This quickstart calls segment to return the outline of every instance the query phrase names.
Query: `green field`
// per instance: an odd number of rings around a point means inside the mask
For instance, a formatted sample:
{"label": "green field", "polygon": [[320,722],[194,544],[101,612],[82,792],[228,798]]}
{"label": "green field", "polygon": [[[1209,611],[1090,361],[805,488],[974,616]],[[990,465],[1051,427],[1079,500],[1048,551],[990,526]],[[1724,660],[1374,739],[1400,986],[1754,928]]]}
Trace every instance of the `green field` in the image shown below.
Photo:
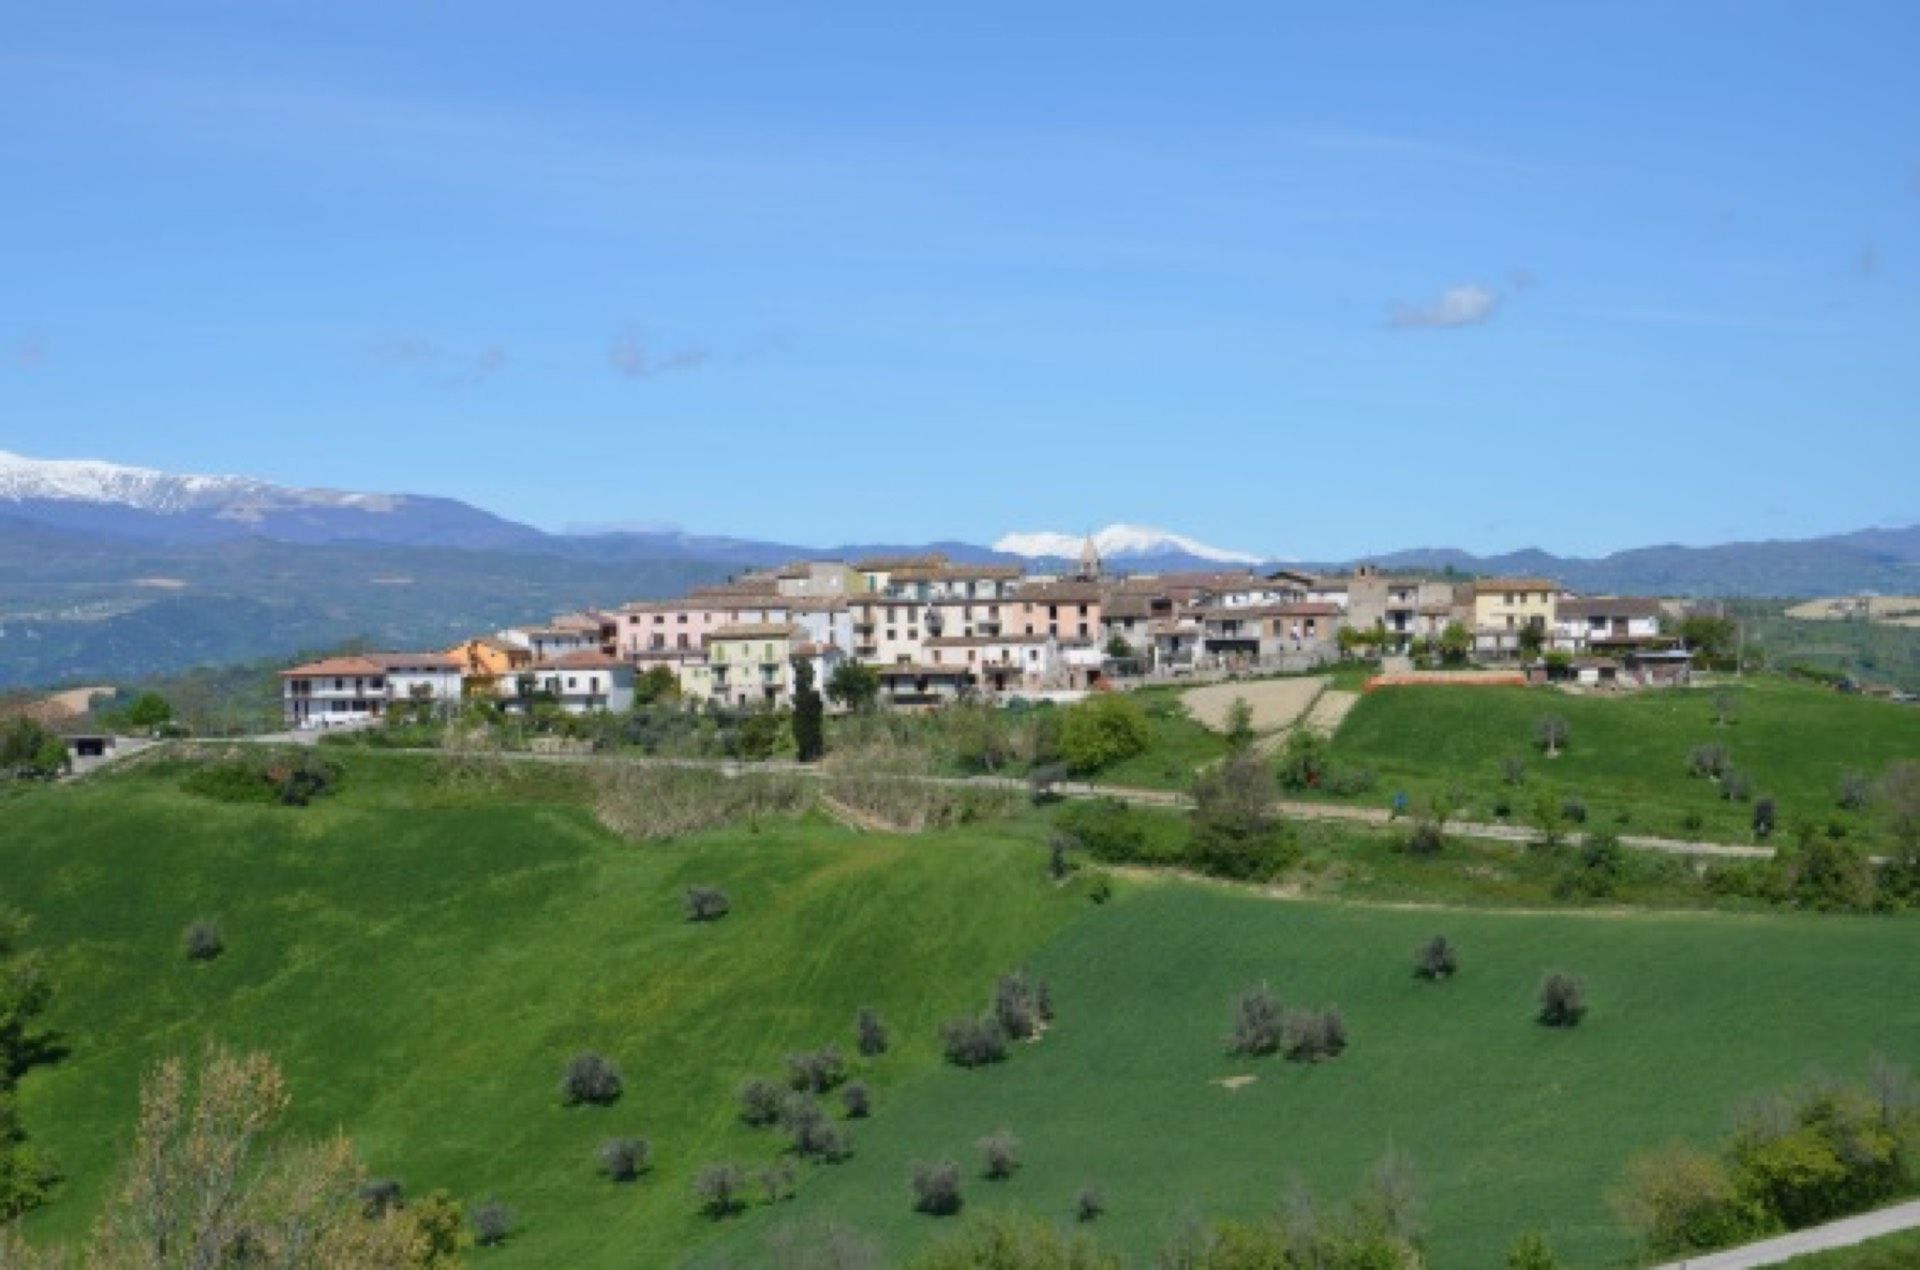
{"label": "green field", "polygon": [[[1292,1173],[1339,1194],[1390,1144],[1411,1152],[1426,1175],[1436,1266],[1484,1267],[1523,1228],[1545,1228],[1575,1265],[1620,1264],[1629,1251],[1602,1198],[1628,1153],[1671,1137],[1717,1138],[1735,1099],[1792,1081],[1814,1064],[1853,1071],[1872,1049],[1920,1059],[1920,1026],[1902,970],[1920,953],[1920,920],[1733,913],[1517,912],[1275,900],[1199,882],[1126,881],[1108,905],[1045,881],[1038,817],[903,840],[778,819],[670,845],[627,843],[598,827],[574,778],[548,772],[483,792],[447,783],[424,759],[351,754],[345,792],[305,809],[217,804],[180,792],[180,770],[157,767],[9,798],[0,817],[0,898],[35,915],[34,942],[52,954],[68,1058],[22,1082],[30,1132],[64,1164],[71,1181],[28,1225],[39,1239],[83,1234],[131,1125],[140,1073],[159,1057],[215,1039],[270,1050],[286,1068],[303,1131],[347,1130],[377,1173],[476,1199],[496,1191],[523,1215],[512,1243],[475,1261],[530,1265],[654,1265],[703,1248],[753,1261],[774,1226],[831,1217],[863,1230],[895,1259],[955,1225],[911,1213],[903,1181],[909,1160],[950,1155],[969,1166],[968,1209],[1013,1204],[1060,1219],[1081,1184],[1098,1183],[1111,1205],[1095,1232],[1142,1260],[1187,1213],[1253,1214],[1274,1204]],[[888,1017],[897,1047],[856,1073],[874,1085],[876,1111],[844,1164],[803,1168],[798,1199],[717,1224],[695,1215],[688,1179],[707,1160],[772,1161],[779,1142],[735,1122],[734,1090],[749,1075],[777,1075],[786,1052],[850,1038],[853,1010],[864,1003]],[[996,1067],[964,1072],[941,1064],[934,1043],[940,1020],[986,1001],[996,973],[1023,964],[1052,980],[1059,1018],[1045,1039]],[[1228,1059],[1220,1048],[1233,992],[1265,979],[1291,1003],[1340,1005],[1354,1037],[1348,1054],[1320,1068]],[[613,1109],[562,1109],[555,1086],[566,1058],[591,1047],[622,1063],[629,1091]],[[1577,1032],[1553,1033],[1530,1021],[1538,977],[1558,967],[1588,978],[1594,1013]],[[651,1137],[658,1167],[630,1188],[597,1178],[590,1155],[605,1135]],[[1005,1184],[973,1179],[974,1140],[1004,1125],[1025,1140],[1025,1168]],[[1438,988],[1410,978],[1412,945],[1439,929],[1461,946],[1464,973]],[[202,915],[218,918],[230,951],[197,969],[179,953],[181,927]],[[727,887],[735,911],[712,926],[682,920],[680,891],[696,881]],[[1234,1092],[1211,1082],[1235,1074],[1258,1078]]]}
{"label": "green field", "polygon": [[1784,1264],[1795,1270],[1909,1270],[1920,1263],[1920,1230],[1876,1239],[1853,1247],[1797,1257]]}
{"label": "green field", "polygon": [[[1360,700],[1334,739],[1333,754],[1341,762],[1372,767],[1380,778],[1368,801],[1383,803],[1398,789],[1419,796],[1456,788],[1467,795],[1466,815],[1487,819],[1500,796],[1510,799],[1515,818],[1525,818],[1541,791],[1577,796],[1610,821],[1624,811],[1626,832],[1745,841],[1750,835],[1751,803],[1724,801],[1713,782],[1688,776],[1686,759],[1692,746],[1717,742],[1728,747],[1736,767],[1752,776],[1755,797],[1773,796],[1783,829],[1802,816],[1823,826],[1835,818],[1857,832],[1869,828],[1864,816],[1838,808],[1840,777],[1851,769],[1876,775],[1895,757],[1920,757],[1920,709],[1770,677],[1752,677],[1734,687],[1739,701],[1736,721],[1717,726],[1711,690],[1701,689],[1648,692],[1618,697],[1572,696],[1550,688],[1422,686],[1379,689]],[[1551,713],[1568,721],[1572,736],[1564,754],[1550,760],[1533,745],[1536,720]],[[1499,765],[1510,754],[1525,759],[1526,785],[1507,787]]]}

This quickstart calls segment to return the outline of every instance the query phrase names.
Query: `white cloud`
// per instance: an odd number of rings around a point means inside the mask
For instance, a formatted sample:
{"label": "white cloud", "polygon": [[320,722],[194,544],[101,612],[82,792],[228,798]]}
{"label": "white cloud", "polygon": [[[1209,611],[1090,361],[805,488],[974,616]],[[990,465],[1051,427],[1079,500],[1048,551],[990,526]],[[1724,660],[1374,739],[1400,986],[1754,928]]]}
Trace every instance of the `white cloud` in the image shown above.
{"label": "white cloud", "polygon": [[1444,290],[1435,300],[1422,304],[1399,304],[1390,318],[1390,325],[1400,329],[1453,328],[1480,324],[1490,319],[1501,304],[1501,296],[1493,290],[1477,283],[1467,283]]}

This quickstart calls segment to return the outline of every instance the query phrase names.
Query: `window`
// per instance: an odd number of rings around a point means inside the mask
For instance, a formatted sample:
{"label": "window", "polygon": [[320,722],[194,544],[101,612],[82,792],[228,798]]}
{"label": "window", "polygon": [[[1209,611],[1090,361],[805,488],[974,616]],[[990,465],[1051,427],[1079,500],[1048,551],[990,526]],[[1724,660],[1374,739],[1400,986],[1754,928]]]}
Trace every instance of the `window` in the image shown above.
{"label": "window", "polygon": [[1084,637],[1088,635],[1088,625],[1085,621],[1078,623],[1078,635]]}

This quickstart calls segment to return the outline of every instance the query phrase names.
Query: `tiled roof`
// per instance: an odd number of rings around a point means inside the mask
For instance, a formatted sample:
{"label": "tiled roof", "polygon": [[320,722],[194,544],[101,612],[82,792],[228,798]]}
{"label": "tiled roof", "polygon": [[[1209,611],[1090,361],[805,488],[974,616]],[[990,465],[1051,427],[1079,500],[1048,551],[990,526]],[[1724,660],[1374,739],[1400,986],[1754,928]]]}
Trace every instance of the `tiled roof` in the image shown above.
{"label": "tiled roof", "polygon": [[460,661],[453,656],[434,652],[374,652],[325,658],[279,672],[283,676],[358,676],[383,675],[398,670],[460,670]]}
{"label": "tiled roof", "polygon": [[804,635],[804,628],[787,623],[737,623],[720,627],[706,636],[708,642],[738,639],[766,639],[771,638],[792,639]]}
{"label": "tiled roof", "polygon": [[1474,582],[1473,587],[1476,593],[1484,593],[1514,591],[1558,591],[1559,584],[1549,579],[1541,578],[1516,577],[1481,579]]}
{"label": "tiled roof", "polygon": [[1647,597],[1578,597],[1560,601],[1557,611],[1561,618],[1578,620],[1592,617],[1657,618],[1663,613],[1663,606],[1659,600]]}

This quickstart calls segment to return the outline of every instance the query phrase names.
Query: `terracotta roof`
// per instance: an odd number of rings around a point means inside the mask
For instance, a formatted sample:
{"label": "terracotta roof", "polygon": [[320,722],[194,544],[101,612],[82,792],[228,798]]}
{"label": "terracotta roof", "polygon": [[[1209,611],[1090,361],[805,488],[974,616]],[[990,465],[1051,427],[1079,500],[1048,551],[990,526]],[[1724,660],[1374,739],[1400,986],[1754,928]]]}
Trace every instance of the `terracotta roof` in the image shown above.
{"label": "terracotta roof", "polygon": [[417,669],[460,670],[460,661],[453,656],[431,652],[375,652],[336,656],[297,666],[280,672],[281,676],[357,676],[384,675],[396,670]]}
{"label": "terracotta roof", "polygon": [[1473,582],[1473,589],[1477,593],[1512,591],[1559,591],[1559,584],[1550,579],[1540,578],[1514,577],[1516,578],[1501,578],[1481,579]]}
{"label": "terracotta roof", "polygon": [[1059,582],[1033,585],[1019,588],[1011,598],[1017,602],[1040,603],[1099,603],[1102,597],[1097,583]]}
{"label": "terracotta roof", "polygon": [[1110,595],[1103,602],[1103,616],[1109,619],[1118,618],[1145,618],[1151,615],[1152,605],[1150,597],[1136,594]]}

